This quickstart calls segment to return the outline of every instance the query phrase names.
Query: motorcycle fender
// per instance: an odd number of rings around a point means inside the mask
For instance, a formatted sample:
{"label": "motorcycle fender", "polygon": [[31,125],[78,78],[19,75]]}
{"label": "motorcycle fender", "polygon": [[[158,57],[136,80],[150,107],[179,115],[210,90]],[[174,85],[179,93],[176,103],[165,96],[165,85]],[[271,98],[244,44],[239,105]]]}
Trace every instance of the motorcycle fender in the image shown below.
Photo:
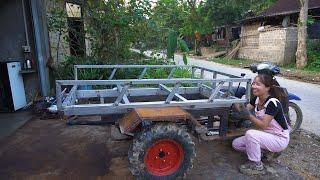
{"label": "motorcycle fender", "polygon": [[289,92],[288,95],[289,102],[291,100],[296,100],[300,101],[301,99],[301,98],[294,94]]}

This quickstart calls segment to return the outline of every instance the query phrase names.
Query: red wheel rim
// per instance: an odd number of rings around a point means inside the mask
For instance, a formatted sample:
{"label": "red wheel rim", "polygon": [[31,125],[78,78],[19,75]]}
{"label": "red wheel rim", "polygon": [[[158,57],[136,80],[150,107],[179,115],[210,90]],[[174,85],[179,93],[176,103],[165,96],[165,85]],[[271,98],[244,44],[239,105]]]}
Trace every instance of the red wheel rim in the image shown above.
{"label": "red wheel rim", "polygon": [[168,139],[164,139],[156,142],[150,146],[147,150],[144,158],[144,162],[147,169],[149,173],[150,173],[157,176],[166,176],[171,174],[178,170],[183,161],[184,157],[184,154],[182,146],[180,144],[173,140]]}

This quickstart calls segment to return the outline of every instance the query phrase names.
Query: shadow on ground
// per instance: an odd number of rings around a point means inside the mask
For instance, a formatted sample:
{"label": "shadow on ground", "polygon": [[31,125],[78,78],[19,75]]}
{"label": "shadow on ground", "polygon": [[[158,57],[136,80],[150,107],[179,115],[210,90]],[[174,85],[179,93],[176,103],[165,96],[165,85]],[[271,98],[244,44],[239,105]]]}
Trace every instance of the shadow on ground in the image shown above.
{"label": "shadow on ground", "polygon": [[[127,150],[131,141],[112,141],[110,137],[110,127],[106,126],[66,126],[64,121],[60,120],[34,120],[29,122],[9,137],[0,142],[0,179],[134,179],[128,169]],[[186,179],[270,179],[274,178],[285,179],[302,179],[299,175],[285,167],[275,163],[270,164],[276,171],[263,176],[256,177],[243,175],[238,172],[238,166],[246,160],[246,157],[232,150],[230,141],[223,142],[197,142],[197,157],[194,166]]]}

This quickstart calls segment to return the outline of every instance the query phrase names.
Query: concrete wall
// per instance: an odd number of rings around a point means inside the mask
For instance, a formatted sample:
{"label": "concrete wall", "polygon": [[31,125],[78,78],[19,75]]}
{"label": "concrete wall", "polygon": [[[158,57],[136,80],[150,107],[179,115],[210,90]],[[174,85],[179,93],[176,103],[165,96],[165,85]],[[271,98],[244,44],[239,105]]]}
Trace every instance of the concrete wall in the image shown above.
{"label": "concrete wall", "polygon": [[284,64],[288,64],[296,62],[295,61],[295,55],[297,48],[297,37],[298,35],[297,28],[287,28],[286,31],[286,44],[284,56]]}
{"label": "concrete wall", "polygon": [[295,53],[297,45],[297,32],[296,28],[292,27],[286,28],[270,28],[263,32],[258,32],[258,28],[260,24],[256,23],[251,25],[245,25],[242,27],[241,38],[241,47],[238,54],[239,58],[249,59],[259,61],[270,61],[279,64],[287,64],[291,63],[295,61]]}

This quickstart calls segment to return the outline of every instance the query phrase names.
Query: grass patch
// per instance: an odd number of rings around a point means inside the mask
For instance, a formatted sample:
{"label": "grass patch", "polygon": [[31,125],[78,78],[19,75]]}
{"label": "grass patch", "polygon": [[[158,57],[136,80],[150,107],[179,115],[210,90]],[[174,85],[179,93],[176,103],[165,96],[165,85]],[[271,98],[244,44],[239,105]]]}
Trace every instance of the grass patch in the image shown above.
{"label": "grass patch", "polygon": [[[313,56],[313,57],[310,61],[307,66],[301,69],[297,69],[295,64],[294,63],[286,65],[280,65],[280,67],[282,70],[283,71],[287,70],[294,71],[298,71],[304,74],[320,74],[320,66],[316,66],[315,64],[317,63],[315,56]],[[230,65],[240,67],[250,66],[250,65],[255,63],[259,63],[258,61],[243,59],[233,59],[217,58],[213,58],[208,60],[221,64]],[[316,57],[320,59],[320,55]]]}
{"label": "grass patch", "polygon": [[320,69],[319,67],[315,67],[310,65],[308,65],[305,67],[301,69],[297,69],[295,64],[289,64],[287,65],[282,65],[280,66],[283,71],[287,70],[294,71],[298,71],[304,74],[311,74],[315,75],[316,74],[320,75]]}
{"label": "grass patch", "polygon": [[234,59],[218,58],[212,58],[208,60],[211,60],[209,61],[215,62],[221,64],[231,65],[235,66],[240,67],[250,66],[251,64],[256,63],[256,61],[244,59]]}
{"label": "grass patch", "polygon": [[[318,56],[317,54],[318,52],[313,51],[311,56],[309,56],[310,52],[308,53],[309,61],[307,66],[301,69],[297,69],[295,64],[294,63],[286,65],[280,65],[281,71],[281,75],[290,79],[295,79],[295,80],[299,79],[306,82],[316,83],[320,84],[320,66],[316,66],[320,60],[320,53]],[[212,58],[214,59],[210,59],[210,61],[215,62],[221,64],[229,65],[238,67],[243,68],[250,65],[255,63],[259,63],[259,62],[251,60],[243,59],[234,59],[216,58]]]}

